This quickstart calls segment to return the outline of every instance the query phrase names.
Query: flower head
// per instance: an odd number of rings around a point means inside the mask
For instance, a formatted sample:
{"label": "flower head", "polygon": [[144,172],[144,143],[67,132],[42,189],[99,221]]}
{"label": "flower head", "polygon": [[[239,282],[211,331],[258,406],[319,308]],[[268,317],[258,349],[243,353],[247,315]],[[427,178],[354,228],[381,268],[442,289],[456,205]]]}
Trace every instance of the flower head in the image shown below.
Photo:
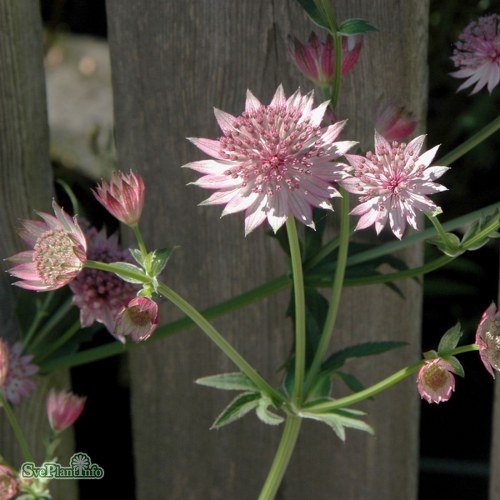
{"label": "flower head", "polygon": [[245,233],[249,233],[267,219],[275,233],[285,222],[290,212],[302,223],[314,228],[312,217],[312,206],[331,209],[330,197],[339,196],[339,192],[330,183],[344,179],[346,166],[335,161],[356,143],[350,141],[334,142],[346,122],[337,123],[321,129],[320,124],[328,104],[326,101],[313,110],[313,93],[304,96],[298,91],[287,99],[280,84],[269,106],[264,105],[248,90],[245,112],[238,118],[217,109],[215,115],[224,135],[217,140],[198,138],[190,139],[197,147],[214,158],[190,163],[184,166],[205,174],[193,184],[204,188],[217,190],[202,205],[226,204],[223,215],[245,210]]}
{"label": "flower head", "polygon": [[9,466],[0,463],[0,498],[3,500],[10,500],[14,498],[19,492],[19,485],[16,474]]}
{"label": "flower head", "polygon": [[38,371],[38,366],[31,363],[33,355],[22,355],[22,346],[20,342],[17,342],[9,349],[8,356],[9,361],[7,374],[3,386],[0,390],[2,389],[7,400],[14,404],[19,404],[22,398],[30,395],[36,387],[33,377]]}
{"label": "flower head", "polygon": [[449,400],[455,389],[455,378],[453,374],[455,372],[453,366],[447,361],[441,358],[435,358],[426,361],[424,365],[419,370],[417,378],[417,387],[422,399],[424,399],[429,403],[438,403]]}
{"label": "flower head", "polygon": [[115,218],[128,225],[132,226],[138,223],[141,216],[144,202],[145,185],[142,177],[137,173],[131,171],[127,174],[118,171],[112,173],[109,184],[104,180],[99,184],[93,192],[95,197]]}
{"label": "flower head", "polygon": [[47,399],[47,414],[51,428],[56,432],[61,432],[72,425],[78,418],[81,414],[85,404],[86,398],[77,396],[71,392],[61,391],[56,391],[53,387],[49,392]]}
{"label": "flower head", "polygon": [[[121,311],[123,304],[135,296],[139,289],[137,285],[131,284],[108,272],[94,269],[86,268],[69,285],[74,295],[72,302],[80,308],[80,322],[83,327],[88,327],[95,321],[103,323],[111,334],[114,330],[116,316]],[[108,263],[119,261],[124,262],[133,262],[130,253],[125,250],[119,250],[117,233],[107,238],[104,229],[99,232],[94,228],[90,228],[86,233],[88,241],[88,257],[93,260]]]}
{"label": "flower head", "polygon": [[118,315],[116,320],[116,324],[114,334],[120,341],[125,342],[125,337],[129,335],[133,342],[138,342],[143,341],[150,337],[156,328],[159,322],[158,305],[151,299],[144,297],[135,297],[126,304]]}
{"label": "flower head", "polygon": [[484,312],[479,323],[476,333],[475,342],[479,347],[479,354],[484,365],[490,374],[495,378],[494,369],[500,371],[500,313],[493,302]]}
{"label": "flower head", "polygon": [[[328,35],[324,42],[312,31],[306,45],[302,44],[296,37],[289,37],[289,53],[292,59],[302,73],[309,79],[319,86],[323,87],[332,85],[335,79],[334,69],[334,47],[332,35]],[[342,76],[349,72],[359,58],[363,42],[363,38],[357,34],[356,36],[342,37],[342,65],[341,72]]]}
{"label": "flower head", "polygon": [[21,279],[13,284],[29,290],[46,291],[61,288],[74,279],[81,271],[86,261],[87,244],[83,233],[75,218],[73,219],[60,208],[56,202],[52,203],[55,216],[46,213],[38,212],[43,221],[37,221],[25,220],[19,234],[33,249],[16,254],[7,260],[17,264],[8,271],[11,275]]}
{"label": "flower head", "polygon": [[375,124],[375,128],[381,136],[382,136],[388,141],[399,141],[406,138],[413,133],[417,125],[417,123],[412,114],[403,106],[392,101],[379,106],[376,115]]}
{"label": "flower head", "polygon": [[395,236],[401,239],[405,230],[407,221],[413,228],[418,229],[416,211],[433,211],[438,208],[426,195],[446,190],[445,186],[433,182],[449,168],[442,166],[429,166],[435,156],[438,146],[420,154],[425,137],[424,135],[417,137],[407,144],[394,142],[390,143],[376,131],[375,133],[375,154],[368,152],[366,157],[355,155],[346,155],[347,160],[354,168],[353,176],[343,180],[342,185],[347,191],[360,195],[360,204],[352,210],[352,214],[361,216],[355,229],[363,229],[373,224],[378,235],[388,221]]}
{"label": "flower head", "polygon": [[480,17],[478,21],[471,22],[460,35],[451,58],[456,67],[461,68],[457,71],[450,74],[454,77],[467,79],[459,86],[458,91],[476,84],[470,94],[474,94],[486,86],[490,94],[500,81],[500,14],[493,14],[488,16]]}

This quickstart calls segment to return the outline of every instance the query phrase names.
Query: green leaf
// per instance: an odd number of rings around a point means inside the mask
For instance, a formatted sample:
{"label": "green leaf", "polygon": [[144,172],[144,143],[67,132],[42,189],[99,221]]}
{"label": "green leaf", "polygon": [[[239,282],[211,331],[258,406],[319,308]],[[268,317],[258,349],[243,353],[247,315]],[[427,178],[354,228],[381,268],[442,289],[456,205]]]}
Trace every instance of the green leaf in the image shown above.
{"label": "green leaf", "polygon": [[263,422],[269,425],[277,425],[281,424],[284,420],[284,418],[270,411],[269,408],[272,404],[268,397],[262,396],[260,400],[256,409],[256,413],[259,419]]}
{"label": "green leaf", "polygon": [[334,353],[323,363],[322,370],[324,372],[332,372],[343,366],[346,361],[351,358],[368,356],[381,354],[390,350],[402,347],[407,345],[407,342],[395,341],[382,341],[378,342],[368,342],[348,347]]}
{"label": "green leaf", "polygon": [[453,367],[454,370],[456,374],[463,378],[465,375],[463,367],[459,360],[454,356],[446,356],[448,357],[443,357],[444,360],[449,362]]}
{"label": "green leaf", "polygon": [[314,0],[298,0],[302,7],[306,12],[313,22],[322,27],[331,30],[329,25],[328,20],[322,12],[318,8]]}
{"label": "green leaf", "polygon": [[177,247],[172,248],[158,249],[150,253],[150,266],[148,269],[151,275],[156,277],[162,272],[166,265],[169,259],[173,252]]}
{"label": "green leaf", "polygon": [[141,251],[139,249],[135,248],[129,248],[129,251],[136,262],[142,267],[144,267],[145,264],[143,255]]}
{"label": "green leaf", "polygon": [[[135,284],[143,284],[149,282],[150,278],[144,273],[143,269],[133,264],[124,262],[112,262],[113,266],[122,270],[122,272],[118,271],[114,271],[121,279],[127,282]],[[137,279],[130,276],[130,273],[144,276],[142,280],[138,278]]]}
{"label": "green leaf", "polygon": [[257,388],[253,382],[244,374],[240,372],[234,372],[230,373],[226,373],[203,377],[196,380],[195,382],[200,385],[211,387],[224,390],[249,390],[253,391]]}
{"label": "green leaf", "polygon": [[231,401],[230,403],[216,419],[211,428],[214,429],[218,429],[223,426],[227,425],[241,418],[258,406],[261,396],[259,392],[244,392]]}
{"label": "green leaf", "polygon": [[335,371],[335,376],[337,376],[354,392],[359,392],[365,388],[363,384],[354,375],[343,372],[337,371]]}
{"label": "green leaf", "polygon": [[449,352],[456,348],[461,337],[463,333],[459,321],[457,324],[450,328],[442,337],[439,344],[437,352],[439,356],[445,355]]}
{"label": "green leaf", "polygon": [[358,34],[366,33],[371,32],[377,32],[378,30],[366,20],[357,18],[351,18],[353,19],[348,19],[342,22],[338,29],[338,33],[345,36],[350,36]]}

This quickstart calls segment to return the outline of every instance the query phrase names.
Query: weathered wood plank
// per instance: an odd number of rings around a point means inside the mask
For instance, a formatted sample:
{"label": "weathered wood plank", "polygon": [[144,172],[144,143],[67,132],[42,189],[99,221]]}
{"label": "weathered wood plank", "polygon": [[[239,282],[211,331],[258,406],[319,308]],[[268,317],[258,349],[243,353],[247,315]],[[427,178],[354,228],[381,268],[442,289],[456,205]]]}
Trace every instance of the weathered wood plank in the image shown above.
{"label": "weathered wood plank", "polygon": [[[186,140],[186,136],[218,137],[212,106],[234,113],[242,112],[246,87],[267,103],[278,83],[282,82],[288,94],[298,86],[311,88],[287,61],[285,43],[289,31],[305,37],[312,27],[295,2],[169,1],[146,0],[142,2],[107,0],[118,154],[120,169],[136,168],[147,178],[148,194],[143,226],[149,245],[180,245],[166,272],[167,283],[201,308],[249,288],[281,273],[284,267],[275,243],[260,229],[244,240],[242,217],[219,218],[220,210],[195,206],[208,194],[184,186],[195,177],[178,166],[201,157]],[[160,493],[173,499],[256,498],[274,454],[281,429],[264,427],[250,417],[219,432],[207,430],[229,396],[192,385],[196,377],[234,369],[200,332],[193,330],[130,355],[138,499],[152,498]],[[279,498],[350,498],[411,499],[416,497],[418,399],[412,380],[366,405],[378,437],[349,433],[347,446],[341,445],[328,429],[315,425],[307,426]],[[343,84],[340,114],[352,120],[345,137],[356,137],[368,148],[373,132],[372,118],[378,97],[403,99],[422,119],[425,109],[426,81],[425,77],[427,1],[335,2],[339,17],[367,17],[381,32],[367,38],[361,63]],[[406,301],[381,286],[349,291],[344,295],[335,348],[359,341],[389,339],[408,340],[412,346],[402,351],[400,357],[387,357],[381,362],[360,363],[356,370],[366,385],[415,360],[419,349],[421,290],[416,284],[402,284]],[[230,319],[217,320],[217,326],[268,378],[277,381],[275,371],[291,345],[290,325],[282,323],[287,298],[282,295],[243,310]],[[411,264],[418,263],[422,257],[418,249],[403,254]],[[168,304],[162,310],[165,320],[178,315]]]}
{"label": "weathered wood plank", "polygon": [[[14,313],[15,293],[4,270],[8,267],[2,259],[24,248],[15,231],[19,218],[32,218],[34,209],[49,210],[52,192],[52,176],[49,158],[49,148],[43,64],[42,29],[39,11],[31,0],[0,0],[0,252],[0,264],[2,271],[0,275],[0,319],[2,326],[1,335],[12,341],[17,338],[19,333]],[[49,431],[45,407],[46,396],[49,386],[56,384],[60,387],[68,382],[68,373],[62,373],[43,382],[34,396],[19,406],[16,412],[36,461],[43,460],[42,436]],[[0,419],[1,453],[14,465],[18,466],[22,463],[21,455],[8,423],[2,414]],[[71,481],[60,481],[52,488],[56,498],[77,499],[76,483]],[[71,449],[71,432],[67,432],[63,454],[65,459]]]}

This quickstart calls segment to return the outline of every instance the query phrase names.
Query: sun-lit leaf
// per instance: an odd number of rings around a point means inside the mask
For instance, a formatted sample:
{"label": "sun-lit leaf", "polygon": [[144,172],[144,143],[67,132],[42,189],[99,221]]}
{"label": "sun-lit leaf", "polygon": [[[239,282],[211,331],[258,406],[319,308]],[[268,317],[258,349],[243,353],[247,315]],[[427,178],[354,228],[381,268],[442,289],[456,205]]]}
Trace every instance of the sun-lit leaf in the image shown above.
{"label": "sun-lit leaf", "polygon": [[233,399],[218,417],[212,425],[211,429],[218,429],[235,421],[241,418],[257,407],[261,396],[259,392],[244,392]]}
{"label": "sun-lit leaf", "polygon": [[195,381],[197,384],[224,390],[248,390],[253,391],[257,389],[254,383],[244,374],[240,372],[232,372],[230,373],[226,373],[213,375],[200,378]]}

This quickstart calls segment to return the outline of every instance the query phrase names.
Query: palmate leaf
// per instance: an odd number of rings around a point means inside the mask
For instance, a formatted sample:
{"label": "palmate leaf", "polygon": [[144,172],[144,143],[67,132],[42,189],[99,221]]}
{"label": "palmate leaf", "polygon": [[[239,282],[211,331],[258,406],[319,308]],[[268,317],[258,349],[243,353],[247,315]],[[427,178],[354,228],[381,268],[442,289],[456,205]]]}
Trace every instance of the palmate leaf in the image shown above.
{"label": "palmate leaf", "polygon": [[233,372],[229,373],[226,373],[203,377],[196,380],[195,382],[200,385],[211,387],[224,390],[246,390],[253,391],[257,390],[257,386],[244,374],[240,372]]}
{"label": "palmate leaf", "polygon": [[259,392],[245,392],[240,394],[229,403],[229,404],[217,418],[210,428],[214,429],[218,429],[235,421],[241,418],[254,409],[258,407],[261,396]]}

